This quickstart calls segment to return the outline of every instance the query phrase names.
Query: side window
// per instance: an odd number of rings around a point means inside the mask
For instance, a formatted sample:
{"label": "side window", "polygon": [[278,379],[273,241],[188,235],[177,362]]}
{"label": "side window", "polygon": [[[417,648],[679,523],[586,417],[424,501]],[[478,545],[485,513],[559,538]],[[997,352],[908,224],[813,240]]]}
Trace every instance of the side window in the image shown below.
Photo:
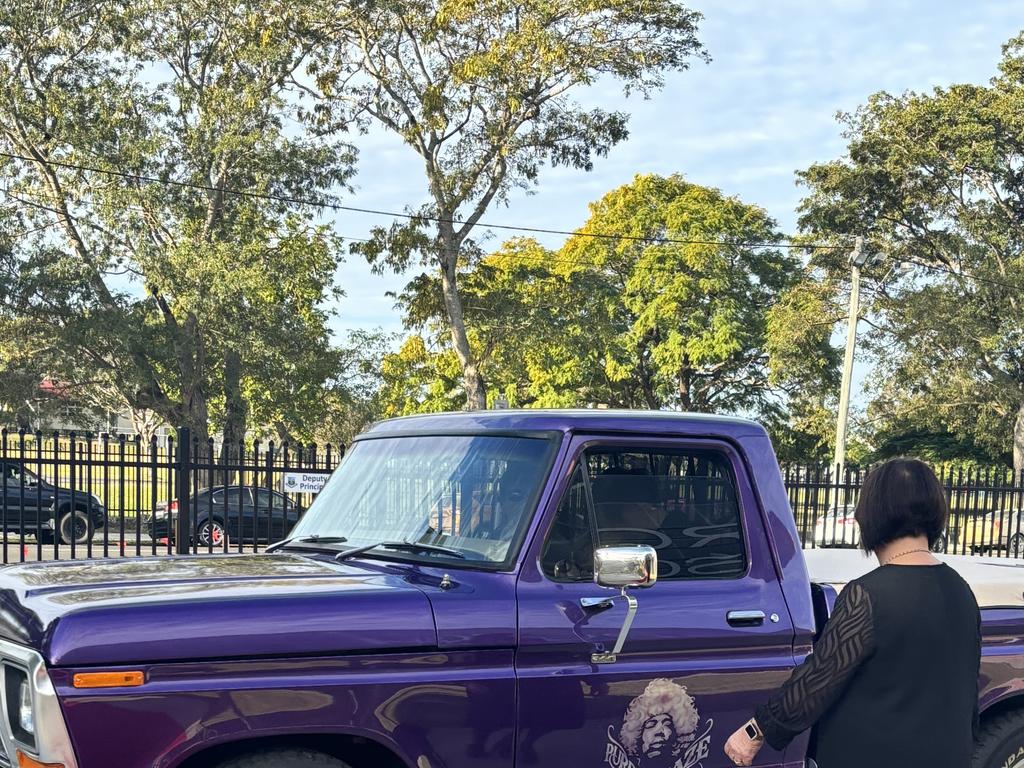
{"label": "side window", "polygon": [[[730,465],[725,455],[707,450],[621,448],[601,446],[587,450],[584,457],[592,511],[598,546],[649,545],[658,550],[660,579],[736,578],[745,574],[747,563],[742,534],[741,515]],[[579,578],[591,578],[592,561],[579,570]],[[557,519],[550,538],[565,525]],[[562,511],[569,499],[564,499],[558,517],[569,516]],[[557,571],[545,569],[549,576],[558,577]],[[570,572],[561,579],[573,580]]]}
{"label": "side window", "polygon": [[288,498],[277,492],[262,488],[255,489],[257,507],[261,510],[268,510],[272,508],[275,512],[285,509],[289,504]]}
{"label": "side window", "polygon": [[550,578],[557,581],[580,581],[593,579],[594,532],[592,522],[593,518],[588,499],[587,489],[582,466],[577,466],[569,487],[562,499],[544,547],[541,559],[542,570]]}
{"label": "side window", "polygon": [[[2,480],[6,485],[15,486],[20,486],[23,481],[25,486],[33,486],[38,483],[38,479],[34,473],[17,463],[7,462],[0,465],[0,473],[2,473]],[[24,481],[21,480],[24,475]]]}
{"label": "side window", "polygon": [[240,505],[248,507],[253,505],[253,496],[250,487],[243,487],[235,486],[228,489],[229,500],[231,504],[236,506]]}

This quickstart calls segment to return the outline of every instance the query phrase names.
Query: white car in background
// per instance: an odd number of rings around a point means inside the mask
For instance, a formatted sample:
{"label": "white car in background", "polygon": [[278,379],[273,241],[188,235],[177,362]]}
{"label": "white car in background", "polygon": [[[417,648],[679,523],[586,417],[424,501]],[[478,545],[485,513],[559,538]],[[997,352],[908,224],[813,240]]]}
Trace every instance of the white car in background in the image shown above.
{"label": "white car in background", "polygon": [[859,527],[854,518],[855,505],[845,505],[827,511],[816,519],[813,536],[813,547],[834,547],[853,548],[860,545],[860,534]]}
{"label": "white car in background", "polygon": [[[827,511],[818,517],[815,523],[812,546],[816,548],[854,548],[859,546],[861,541],[859,526],[855,519],[855,505],[844,505]],[[936,552],[944,552],[947,547],[947,534],[942,534],[931,549]]]}

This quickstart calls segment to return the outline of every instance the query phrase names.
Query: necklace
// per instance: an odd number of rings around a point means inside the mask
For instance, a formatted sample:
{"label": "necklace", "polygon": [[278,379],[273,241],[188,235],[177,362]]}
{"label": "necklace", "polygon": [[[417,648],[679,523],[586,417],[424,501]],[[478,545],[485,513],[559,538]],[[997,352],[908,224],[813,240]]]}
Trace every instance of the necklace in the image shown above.
{"label": "necklace", "polygon": [[898,554],[890,557],[885,560],[883,564],[888,564],[895,560],[914,553],[930,553],[930,550],[926,548],[917,548],[905,551]]}

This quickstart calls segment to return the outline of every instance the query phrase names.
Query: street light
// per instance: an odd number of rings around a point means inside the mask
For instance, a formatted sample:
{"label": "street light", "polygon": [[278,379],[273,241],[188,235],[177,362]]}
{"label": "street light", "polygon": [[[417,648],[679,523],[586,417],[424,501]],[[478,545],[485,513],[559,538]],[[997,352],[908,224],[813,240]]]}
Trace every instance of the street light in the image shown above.
{"label": "street light", "polygon": [[857,324],[859,317],[860,285],[860,270],[869,264],[879,263],[879,259],[863,251],[864,237],[857,236],[849,260],[851,271],[851,285],[847,340],[845,350],[833,465],[837,470],[836,483],[841,479],[845,466],[845,455],[851,384],[856,342]]}

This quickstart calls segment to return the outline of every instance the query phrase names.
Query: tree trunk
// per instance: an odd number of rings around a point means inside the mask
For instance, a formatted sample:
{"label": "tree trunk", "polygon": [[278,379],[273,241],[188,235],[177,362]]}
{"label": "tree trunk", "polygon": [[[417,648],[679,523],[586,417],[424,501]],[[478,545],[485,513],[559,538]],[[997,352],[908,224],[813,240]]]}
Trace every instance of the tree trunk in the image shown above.
{"label": "tree trunk", "polygon": [[18,429],[23,429],[30,432],[32,428],[32,413],[23,407],[19,407],[15,412],[15,424]]}
{"label": "tree trunk", "polygon": [[139,436],[143,443],[147,446],[151,445],[161,425],[161,420],[158,414],[151,410],[145,409],[130,408],[130,415],[134,432]]}
{"label": "tree trunk", "polygon": [[287,425],[279,420],[275,422],[274,426],[280,444],[284,444],[286,443],[290,444],[295,442],[295,439]]}
{"label": "tree trunk", "polygon": [[463,377],[466,394],[466,410],[482,410],[486,408],[486,386],[469,342],[463,312],[463,308],[456,281],[457,249],[449,226],[441,224],[441,237],[444,248],[441,261],[441,272],[443,296],[450,327],[453,346],[463,371]]}
{"label": "tree trunk", "polygon": [[[209,412],[205,381],[205,349],[197,319],[191,313],[176,334],[175,343],[181,384],[180,399],[180,415],[174,419],[174,427],[186,426],[191,430],[194,448],[193,455],[195,460],[211,465],[213,457],[209,441]],[[200,487],[211,487],[214,483],[214,471],[208,470],[197,471],[196,481]]]}
{"label": "tree trunk", "polygon": [[247,416],[246,407],[241,390],[241,380],[242,370],[240,354],[233,348],[226,351],[224,366],[224,382],[223,391],[225,399],[225,418],[221,451],[221,461],[227,464],[241,463],[242,453],[240,449],[245,437]]}
{"label": "tree trunk", "polygon": [[1019,406],[1014,425],[1013,440],[1013,457],[1015,477],[1019,480],[1024,472],[1024,401]]}
{"label": "tree trunk", "polygon": [[690,412],[694,410],[693,396],[692,391],[693,386],[692,377],[692,371],[688,366],[680,371],[678,389],[681,409],[686,412]]}
{"label": "tree trunk", "polygon": [[640,378],[640,383],[643,394],[646,407],[651,410],[659,410],[661,406],[660,399],[655,391],[653,377],[644,361],[641,359],[639,372]]}
{"label": "tree trunk", "polygon": [[647,338],[641,340],[637,356],[637,370],[640,386],[647,409],[659,410],[661,406],[660,399],[655,390],[654,377],[647,363],[649,357],[648,350],[648,340],[651,334],[647,334]]}

